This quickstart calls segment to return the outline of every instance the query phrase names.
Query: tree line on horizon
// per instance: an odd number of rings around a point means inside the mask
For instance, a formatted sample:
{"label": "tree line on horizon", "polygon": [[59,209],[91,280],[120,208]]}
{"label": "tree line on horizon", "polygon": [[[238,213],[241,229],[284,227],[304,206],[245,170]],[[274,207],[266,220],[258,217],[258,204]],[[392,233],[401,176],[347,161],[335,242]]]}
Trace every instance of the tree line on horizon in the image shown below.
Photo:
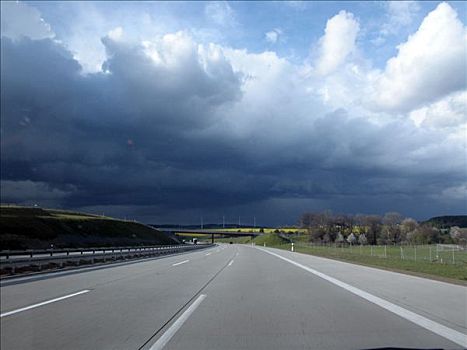
{"label": "tree line on horizon", "polygon": [[300,226],[308,231],[311,241],[315,242],[328,243],[373,245],[396,244],[456,244],[467,245],[467,229],[455,226],[445,229],[438,228],[427,222],[421,224],[412,218],[406,217],[396,212],[389,212],[383,215],[375,215],[359,214],[355,215],[341,214],[333,214],[330,210],[319,212],[308,212],[301,215],[299,222]]}

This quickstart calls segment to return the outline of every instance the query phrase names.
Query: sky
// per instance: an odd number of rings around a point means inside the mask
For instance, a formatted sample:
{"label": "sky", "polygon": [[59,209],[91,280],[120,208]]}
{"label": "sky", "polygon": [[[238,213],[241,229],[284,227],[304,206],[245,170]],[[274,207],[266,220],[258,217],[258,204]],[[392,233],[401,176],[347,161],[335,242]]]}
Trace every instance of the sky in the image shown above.
{"label": "sky", "polygon": [[435,215],[467,214],[467,121],[466,62],[467,56],[466,2],[460,2],[26,2],[1,1],[1,202],[71,209],[139,220],[149,223],[179,223],[222,222],[223,215],[227,222],[264,225],[295,225],[303,212],[328,210],[345,214],[398,212],[421,221]]}

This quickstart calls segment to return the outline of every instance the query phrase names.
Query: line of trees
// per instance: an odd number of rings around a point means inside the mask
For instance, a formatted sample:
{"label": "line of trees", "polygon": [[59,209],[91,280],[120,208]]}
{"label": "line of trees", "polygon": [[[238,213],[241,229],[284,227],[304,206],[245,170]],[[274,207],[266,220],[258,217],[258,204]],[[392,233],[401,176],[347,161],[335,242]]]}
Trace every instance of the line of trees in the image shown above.
{"label": "line of trees", "polygon": [[304,213],[300,219],[300,226],[307,229],[310,235],[310,240],[317,242],[330,243],[332,242],[344,244],[368,244],[372,245],[381,244],[399,244],[403,243],[412,244],[431,244],[438,243],[451,244],[453,243],[465,245],[467,241],[467,233],[465,229],[460,229],[455,227],[450,230],[441,230],[428,224],[420,224],[415,220],[411,218],[405,218],[400,214],[396,212],[388,212],[384,216],[376,215],[365,215],[361,214],[355,215],[334,214],[328,210],[321,212],[314,212]]}

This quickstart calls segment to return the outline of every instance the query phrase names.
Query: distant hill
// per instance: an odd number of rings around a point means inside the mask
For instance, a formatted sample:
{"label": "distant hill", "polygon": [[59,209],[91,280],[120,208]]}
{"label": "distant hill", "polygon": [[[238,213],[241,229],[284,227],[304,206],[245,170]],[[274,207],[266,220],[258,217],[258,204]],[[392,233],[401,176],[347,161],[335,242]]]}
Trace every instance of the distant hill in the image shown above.
{"label": "distant hill", "polygon": [[7,206],[0,206],[0,249],[38,249],[49,248],[52,243],[57,248],[119,246],[142,245],[156,245],[179,244],[176,240],[149,226],[140,223],[89,214],[58,210],[25,207]]}
{"label": "distant hill", "polygon": [[439,228],[448,228],[453,226],[457,226],[462,228],[466,228],[467,226],[467,215],[459,215],[455,216],[441,216],[430,218],[428,221],[423,222]]}

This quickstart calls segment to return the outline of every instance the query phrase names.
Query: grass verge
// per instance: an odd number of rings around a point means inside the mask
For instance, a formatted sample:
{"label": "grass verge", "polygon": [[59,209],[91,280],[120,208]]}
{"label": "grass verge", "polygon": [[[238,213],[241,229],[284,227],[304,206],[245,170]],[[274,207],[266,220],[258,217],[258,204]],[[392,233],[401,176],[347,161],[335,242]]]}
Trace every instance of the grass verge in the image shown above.
{"label": "grass verge", "polygon": [[[399,272],[407,273],[424,277],[437,279],[464,285],[467,285],[467,265],[463,262],[455,264],[451,264],[436,262],[432,262],[425,260],[416,261],[412,260],[403,260],[389,256],[386,258],[379,256],[375,256],[361,255],[357,253],[351,253],[345,249],[343,251],[339,249],[335,249],[331,247],[316,247],[296,245],[294,250],[297,252],[359,264]],[[273,244],[267,246],[286,250],[290,250],[290,244]]]}

